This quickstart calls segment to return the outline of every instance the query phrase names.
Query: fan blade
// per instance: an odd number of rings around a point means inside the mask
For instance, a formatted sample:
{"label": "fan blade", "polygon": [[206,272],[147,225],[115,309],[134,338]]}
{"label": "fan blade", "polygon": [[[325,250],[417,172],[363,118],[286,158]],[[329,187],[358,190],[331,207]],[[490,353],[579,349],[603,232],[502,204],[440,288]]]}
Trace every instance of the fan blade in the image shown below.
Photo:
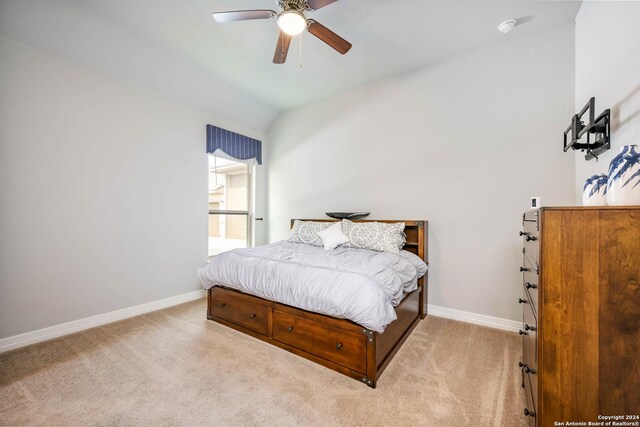
{"label": "fan blade", "polygon": [[224,23],[236,21],[252,20],[261,19],[269,19],[274,17],[278,14],[271,10],[243,10],[241,11],[237,11],[215,12],[213,14],[214,19],[219,23]]}
{"label": "fan blade", "polygon": [[289,35],[281,31],[279,35],[277,44],[276,49],[274,54],[273,63],[277,64],[281,64],[285,63],[287,56],[292,37]]}
{"label": "fan blade", "polygon": [[307,0],[307,4],[311,10],[317,10],[328,5],[333,3],[338,0]]}
{"label": "fan blade", "polygon": [[344,55],[351,49],[352,45],[347,41],[326,27],[319,23],[314,20],[308,20],[309,24],[308,27],[308,31],[315,36],[333,48],[340,53]]}

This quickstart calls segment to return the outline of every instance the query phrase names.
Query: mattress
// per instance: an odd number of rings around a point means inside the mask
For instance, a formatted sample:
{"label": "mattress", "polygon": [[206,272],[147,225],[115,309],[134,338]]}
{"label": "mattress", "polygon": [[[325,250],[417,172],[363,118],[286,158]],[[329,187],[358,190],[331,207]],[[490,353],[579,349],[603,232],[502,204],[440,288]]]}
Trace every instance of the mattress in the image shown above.
{"label": "mattress", "polygon": [[232,250],[213,257],[205,267],[199,270],[199,277],[204,288],[208,289],[214,286],[223,286],[277,302],[310,311],[350,320],[376,332],[383,332],[386,326],[396,319],[395,306],[400,303],[404,294],[417,289],[417,280],[425,274],[428,267],[418,256],[404,250],[397,254],[341,247],[331,250],[305,244],[282,241],[273,244],[252,248]]}

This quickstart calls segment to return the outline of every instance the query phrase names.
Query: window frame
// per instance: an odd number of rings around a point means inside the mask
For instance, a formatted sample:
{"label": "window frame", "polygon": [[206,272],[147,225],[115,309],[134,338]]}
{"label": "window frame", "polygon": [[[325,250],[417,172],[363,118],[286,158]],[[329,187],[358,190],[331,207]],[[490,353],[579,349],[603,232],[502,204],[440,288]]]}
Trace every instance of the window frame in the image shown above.
{"label": "window frame", "polygon": [[[208,209],[208,215],[242,215],[246,216],[246,230],[247,235],[246,240],[246,247],[249,248],[254,247],[254,223],[253,219],[255,215],[253,211],[255,195],[254,192],[255,185],[254,181],[255,173],[255,164],[232,159],[225,159],[227,160],[246,165],[247,177],[247,210],[237,210],[231,209],[227,210],[223,209]],[[211,258],[217,255],[209,255],[210,248],[208,245],[207,250],[208,258]],[[210,179],[211,168],[208,166],[208,172],[207,179]],[[208,156],[212,156],[215,157],[215,153],[208,153]],[[210,183],[207,182],[208,191],[210,191]],[[209,229],[207,226],[207,236],[209,233]]]}

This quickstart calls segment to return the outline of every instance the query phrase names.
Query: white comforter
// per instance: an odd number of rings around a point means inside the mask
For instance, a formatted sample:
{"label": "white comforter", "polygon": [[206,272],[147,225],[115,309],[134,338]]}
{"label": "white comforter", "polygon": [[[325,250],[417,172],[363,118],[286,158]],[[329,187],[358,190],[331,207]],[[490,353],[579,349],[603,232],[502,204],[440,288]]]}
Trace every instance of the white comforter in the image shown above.
{"label": "white comforter", "polygon": [[383,332],[386,326],[397,318],[393,307],[400,302],[405,292],[411,292],[417,288],[417,280],[427,272],[427,265],[417,256],[404,250],[397,254],[370,251],[362,249],[340,248],[329,250],[309,245],[283,241],[250,249],[237,249],[215,256],[198,274],[205,289],[220,285],[274,301],[315,312],[348,319],[376,332]]}

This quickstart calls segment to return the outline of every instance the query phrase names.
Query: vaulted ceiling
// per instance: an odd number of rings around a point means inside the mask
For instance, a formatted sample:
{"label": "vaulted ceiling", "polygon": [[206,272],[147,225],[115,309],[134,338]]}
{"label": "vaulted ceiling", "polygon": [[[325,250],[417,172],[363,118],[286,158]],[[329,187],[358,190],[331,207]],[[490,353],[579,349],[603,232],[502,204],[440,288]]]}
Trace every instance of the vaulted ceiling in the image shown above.
{"label": "vaulted ceiling", "polygon": [[[353,43],[353,49],[343,57],[310,34],[303,34],[301,52],[298,38],[294,38],[286,65],[276,65],[272,63],[278,32],[275,19],[217,24],[210,14],[215,11],[247,9],[278,9],[274,0],[0,0],[0,34],[78,62],[124,81],[151,89],[260,130],[266,130],[279,112],[372,81],[420,68],[471,49],[538,31],[573,20],[581,3],[576,1],[404,0],[341,0],[308,15]],[[497,25],[508,18],[516,18],[520,23],[511,33],[504,35],[497,31]]]}

